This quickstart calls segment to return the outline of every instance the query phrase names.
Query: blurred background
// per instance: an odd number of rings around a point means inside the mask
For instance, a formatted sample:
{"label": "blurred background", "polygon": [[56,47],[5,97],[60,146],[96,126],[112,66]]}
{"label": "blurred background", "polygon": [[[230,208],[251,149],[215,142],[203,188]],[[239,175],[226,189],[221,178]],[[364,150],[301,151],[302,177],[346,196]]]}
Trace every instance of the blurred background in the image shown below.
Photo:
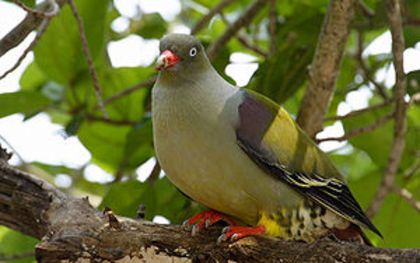
{"label": "blurred background", "polygon": [[[134,217],[140,204],[146,206],[146,218],[161,223],[179,223],[203,208],[187,199],[170,184],[154,158],[150,113],[150,100],[151,78],[156,75],[153,65],[158,55],[159,38],[168,33],[195,33],[206,46],[218,39],[228,27],[238,19],[253,1],[247,0],[233,1],[210,19],[201,29],[196,26],[220,1],[200,0],[77,0],[76,5],[84,21],[88,43],[91,51],[109,118],[104,118],[98,106],[75,20],[67,4],[52,21],[37,45],[26,57],[19,67],[0,81],[0,144],[14,154],[10,163],[39,176],[66,192],[79,197],[89,196],[90,202],[101,209],[106,205],[119,215]],[[265,5],[248,24],[244,25],[213,59],[212,63],[231,83],[258,91],[281,103],[295,118],[307,84],[307,67],[311,63],[329,0],[306,1],[278,0],[272,13]],[[395,80],[395,72],[392,64],[391,39],[383,0],[367,0],[358,9],[346,50],[335,92],[327,116],[339,116],[383,102],[383,107],[352,117],[326,119],[325,128],[316,138],[340,137],[355,128],[371,124],[392,110],[392,106],[385,104],[391,98]],[[347,178],[352,192],[366,209],[384,173],[393,137],[393,122],[389,121],[373,131],[355,136],[348,140],[321,142],[320,147],[329,154]],[[398,196],[390,193],[373,221],[384,235],[383,241],[369,231],[368,235],[377,246],[399,248],[420,247],[420,213]],[[412,193],[415,198],[420,199],[420,104],[413,104],[408,111],[407,143],[397,177],[398,184]],[[407,101],[420,90],[420,1],[406,0],[404,4],[405,38],[404,66],[408,77]],[[32,250],[37,241],[0,225],[0,256]],[[0,0],[0,38],[14,28],[27,13],[11,1]],[[0,58],[0,74],[12,67],[37,34],[33,31],[21,44]],[[22,2],[31,7],[42,1],[27,0]],[[27,258],[16,262],[33,261]]]}

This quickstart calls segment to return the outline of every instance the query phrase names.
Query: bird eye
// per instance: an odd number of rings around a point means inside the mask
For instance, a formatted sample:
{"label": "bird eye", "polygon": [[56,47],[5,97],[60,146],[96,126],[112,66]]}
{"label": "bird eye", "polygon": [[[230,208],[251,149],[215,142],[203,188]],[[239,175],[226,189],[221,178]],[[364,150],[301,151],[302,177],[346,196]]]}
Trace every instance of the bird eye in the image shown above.
{"label": "bird eye", "polygon": [[194,47],[190,49],[189,54],[191,57],[195,56],[197,53],[198,52],[196,47]]}

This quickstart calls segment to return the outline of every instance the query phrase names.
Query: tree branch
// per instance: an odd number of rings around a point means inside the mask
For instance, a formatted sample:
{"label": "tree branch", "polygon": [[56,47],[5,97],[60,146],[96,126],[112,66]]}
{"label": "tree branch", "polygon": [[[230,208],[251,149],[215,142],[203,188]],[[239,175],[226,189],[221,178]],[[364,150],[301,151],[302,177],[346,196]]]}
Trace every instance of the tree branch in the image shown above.
{"label": "tree branch", "polygon": [[277,17],[275,7],[276,9],[276,0],[270,0],[269,3],[269,25],[270,45],[270,55],[274,55],[276,53],[277,49],[276,33]]}
{"label": "tree branch", "polygon": [[258,54],[264,57],[268,57],[269,54],[267,52],[257,45],[253,45],[248,38],[242,31],[238,32],[237,37],[238,41],[245,47]]}
{"label": "tree branch", "polygon": [[38,11],[38,10],[27,7],[26,5],[19,0],[13,0],[13,2],[29,13],[33,14],[39,17],[47,18],[51,18],[57,15],[59,11],[60,10],[58,4],[54,1],[56,0],[46,0],[46,2],[48,2],[50,6],[50,10],[44,12],[42,11]]}
{"label": "tree branch", "polygon": [[362,32],[358,32],[358,50],[356,54],[356,60],[357,60],[363,75],[365,79],[373,84],[376,90],[381,97],[385,100],[389,100],[389,98],[386,92],[386,88],[381,84],[377,82],[371,74],[371,70],[369,69],[368,68],[364,60],[362,55],[363,53],[363,34]]}
{"label": "tree branch", "polygon": [[299,242],[289,242],[267,237],[248,237],[233,243],[218,244],[216,240],[220,233],[222,226],[214,226],[192,237],[190,230],[181,226],[161,225],[147,221],[116,216],[109,209],[103,212],[98,211],[89,204],[88,199],[76,199],[61,192],[39,178],[9,166],[6,161],[9,155],[0,148],[0,223],[23,233],[43,240],[36,246],[35,255],[38,262],[55,262],[84,260],[97,262],[108,261],[122,262],[126,260],[143,260],[147,262],[155,262],[159,260],[163,262],[226,262],[230,261],[241,262],[375,262],[415,262],[420,260],[420,250],[416,249],[397,250],[371,247],[356,243],[339,243],[324,237],[313,244]]}
{"label": "tree branch", "polygon": [[41,23],[41,24],[34,39],[33,40],[30,44],[24,51],[13,66],[2,74],[0,77],[0,80],[6,77],[9,73],[13,72],[16,68],[18,68],[27,55],[36,45],[39,41],[41,37],[45,32],[48,27],[50,20],[48,19],[44,19]]}
{"label": "tree branch", "polygon": [[314,138],[316,133],[322,130],[324,117],[327,111],[333,93],[340,68],[341,62],[345,49],[350,30],[350,25],[354,17],[356,2],[355,0],[331,0],[329,5],[328,12],[325,19],[320,36],[313,61],[309,69],[309,84],[306,90],[297,119],[298,124],[303,128],[310,137]]}
{"label": "tree branch", "polygon": [[[22,22],[21,22],[13,29],[0,40],[0,57],[10,50],[18,45],[26,38],[28,34],[34,30],[40,25],[44,18],[34,13],[28,13]],[[51,10],[52,6],[50,5],[50,1],[44,1],[38,5],[35,9],[40,12],[47,12]],[[66,3],[66,0],[57,0],[56,2],[60,8]]]}
{"label": "tree branch", "polygon": [[391,190],[402,198],[406,200],[411,206],[419,212],[420,212],[420,202],[415,199],[411,193],[407,190],[403,188],[401,188],[394,184],[391,188]]}
{"label": "tree branch", "polygon": [[87,60],[88,66],[93,83],[94,88],[97,100],[98,107],[101,109],[103,116],[107,119],[109,117],[107,112],[102,98],[102,94],[97,75],[95,68],[87,42],[85,31],[82,18],[78,12],[73,0],[68,0],[68,3],[75,18],[78,26],[80,38],[82,43],[83,51]]}
{"label": "tree branch", "polygon": [[268,0],[257,0],[252,4],[251,4],[245,12],[225,30],[221,37],[220,37],[208,47],[207,52],[209,58],[212,59],[218,55],[221,50],[233,36],[235,36],[238,31],[243,27],[249,24],[255,16],[264,6]]}
{"label": "tree branch", "polygon": [[326,117],[325,120],[339,120],[346,119],[346,118],[358,116],[362,114],[367,112],[376,110],[376,109],[388,106],[392,104],[393,100],[391,98],[390,100],[365,108],[358,110],[352,111],[347,114],[338,116],[334,116]]}
{"label": "tree branch", "polygon": [[[152,77],[129,88],[122,91],[111,96],[106,99],[105,98],[104,104],[106,105],[115,101],[125,96],[126,96],[139,89],[148,87],[152,85],[153,85],[156,80],[157,77],[156,76],[152,76]],[[94,107],[94,109],[98,109],[99,107],[98,105]]]}
{"label": "tree branch", "polygon": [[91,114],[87,114],[85,115],[87,119],[88,120],[93,121],[97,121],[106,123],[114,125],[130,126],[134,126],[136,123],[135,121],[127,120],[118,120],[107,118],[99,117]]}
{"label": "tree branch", "polygon": [[387,121],[391,120],[394,115],[394,113],[392,112],[385,115],[379,119],[374,123],[370,125],[357,128],[351,130],[342,136],[338,137],[329,137],[320,139],[316,139],[317,144],[318,143],[328,141],[343,141],[351,138],[360,134],[370,132],[376,129],[387,122]]}
{"label": "tree branch", "polygon": [[394,93],[394,98],[396,106],[395,111],[394,138],[385,173],[381,183],[375,194],[367,211],[368,217],[373,217],[378,211],[382,205],[384,199],[387,194],[395,185],[395,177],[405,145],[406,123],[406,104],[404,100],[404,97],[406,93],[406,78],[403,67],[404,38],[403,33],[401,13],[399,0],[387,0],[387,11],[391,29],[392,41],[393,58],[396,74],[396,87]]}
{"label": "tree branch", "polygon": [[[236,37],[241,44],[245,47],[258,54],[264,57],[268,57],[269,54],[257,45],[255,45],[253,44],[251,39],[249,39],[244,31],[246,30],[242,29],[237,32]],[[221,18],[223,22],[229,26],[230,26],[230,24],[228,20],[225,17],[223,13],[220,13]]]}
{"label": "tree branch", "polygon": [[212,9],[192,28],[191,33],[193,35],[194,35],[200,31],[212,18],[222,10],[235,1],[236,0],[225,0],[221,2]]}

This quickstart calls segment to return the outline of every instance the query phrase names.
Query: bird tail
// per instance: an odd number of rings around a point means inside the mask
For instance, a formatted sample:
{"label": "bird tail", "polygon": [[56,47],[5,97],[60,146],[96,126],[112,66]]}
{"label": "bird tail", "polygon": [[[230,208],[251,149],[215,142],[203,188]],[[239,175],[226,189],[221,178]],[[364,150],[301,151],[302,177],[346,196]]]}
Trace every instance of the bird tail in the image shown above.
{"label": "bird tail", "polygon": [[360,227],[357,225],[352,223],[345,229],[341,229],[333,228],[332,232],[336,238],[340,240],[347,241],[358,241],[363,244],[370,246],[374,246],[371,242]]}

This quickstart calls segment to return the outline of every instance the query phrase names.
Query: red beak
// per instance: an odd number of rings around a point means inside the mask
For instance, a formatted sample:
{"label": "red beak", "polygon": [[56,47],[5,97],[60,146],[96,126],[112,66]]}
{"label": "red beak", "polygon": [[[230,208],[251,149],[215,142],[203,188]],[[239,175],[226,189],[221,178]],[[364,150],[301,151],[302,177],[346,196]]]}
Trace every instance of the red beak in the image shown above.
{"label": "red beak", "polygon": [[164,50],[158,58],[156,65],[156,70],[161,71],[159,70],[170,68],[174,66],[177,62],[181,61],[182,60],[171,51],[169,50]]}

